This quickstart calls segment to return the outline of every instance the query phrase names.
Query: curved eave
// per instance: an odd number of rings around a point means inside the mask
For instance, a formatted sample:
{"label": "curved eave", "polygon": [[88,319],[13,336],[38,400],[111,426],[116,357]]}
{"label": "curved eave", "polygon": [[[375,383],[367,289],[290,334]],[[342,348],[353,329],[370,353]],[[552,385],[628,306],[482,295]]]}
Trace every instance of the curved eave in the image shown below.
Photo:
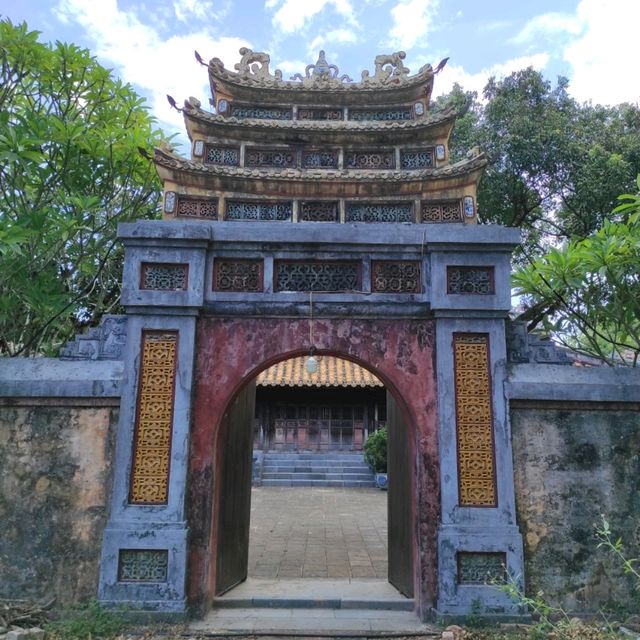
{"label": "curved eave", "polygon": [[[235,192],[260,195],[285,196],[324,197],[330,192],[334,198],[364,196],[369,197],[411,195],[432,191],[457,188],[477,183],[487,163],[486,158],[481,154],[447,166],[416,171],[386,170],[374,171],[287,169],[280,170],[260,169],[206,165],[184,159],[156,148],[155,162],[160,178],[182,186],[208,190]],[[361,191],[366,184],[366,194]]]}
{"label": "curved eave", "polygon": [[186,127],[190,139],[201,137],[217,139],[262,140],[266,137],[273,141],[311,141],[318,139],[338,144],[352,144],[355,135],[371,139],[373,143],[388,137],[393,137],[393,143],[444,140],[448,139],[458,114],[453,108],[436,114],[429,114],[416,120],[387,122],[369,121],[319,121],[289,120],[285,121],[250,119],[240,119],[212,114],[200,109],[184,110],[183,114]]}

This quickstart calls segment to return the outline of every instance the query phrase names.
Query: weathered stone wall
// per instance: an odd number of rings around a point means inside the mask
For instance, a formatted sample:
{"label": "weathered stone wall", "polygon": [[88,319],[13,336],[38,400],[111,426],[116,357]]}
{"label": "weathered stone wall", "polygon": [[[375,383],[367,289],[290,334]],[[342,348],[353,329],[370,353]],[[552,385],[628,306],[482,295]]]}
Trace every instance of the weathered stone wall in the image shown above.
{"label": "weathered stone wall", "polygon": [[96,597],[102,533],[106,519],[106,504],[110,494],[113,448],[118,409],[112,406],[1,406],[0,412],[0,597],[43,599],[55,595],[59,604]]}
{"label": "weathered stone wall", "polygon": [[638,600],[634,593],[629,577],[624,575],[619,562],[603,549],[598,549],[594,529],[601,521],[601,513],[607,517],[616,536],[621,536],[630,555],[640,558],[640,411],[637,404],[628,403],[521,401],[512,402],[511,417],[518,522],[524,538],[527,594],[534,595],[542,589],[545,599],[574,612],[594,612],[600,607],[638,609]]}

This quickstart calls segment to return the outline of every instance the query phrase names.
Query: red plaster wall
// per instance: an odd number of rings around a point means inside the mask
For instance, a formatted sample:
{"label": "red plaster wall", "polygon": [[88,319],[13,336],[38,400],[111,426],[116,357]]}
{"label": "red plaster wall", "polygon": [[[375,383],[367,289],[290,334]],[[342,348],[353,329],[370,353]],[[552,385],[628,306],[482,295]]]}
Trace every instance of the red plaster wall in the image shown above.
{"label": "red plaster wall", "polygon": [[[223,415],[236,393],[259,372],[278,361],[304,353],[308,350],[309,324],[307,319],[273,318],[205,318],[198,320],[194,403],[188,488],[188,515],[190,531],[188,589],[190,604],[198,610],[208,606],[214,596],[216,539],[215,528],[211,526],[221,488],[214,482],[220,452],[217,444]],[[411,450],[409,463],[413,463],[415,591],[421,613],[434,604],[436,595],[436,535],[439,516],[439,476],[434,359],[434,326],[430,320],[319,319],[314,321],[314,341],[319,354],[328,353],[353,360],[371,370],[382,380],[399,403],[407,426],[411,431]]]}

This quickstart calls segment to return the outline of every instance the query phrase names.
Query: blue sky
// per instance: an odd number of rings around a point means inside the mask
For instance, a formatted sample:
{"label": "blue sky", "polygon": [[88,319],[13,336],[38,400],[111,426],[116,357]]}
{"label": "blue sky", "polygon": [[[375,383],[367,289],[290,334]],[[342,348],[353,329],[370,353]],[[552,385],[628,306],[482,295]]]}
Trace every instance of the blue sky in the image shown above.
{"label": "blue sky", "polygon": [[165,94],[172,94],[179,102],[191,95],[208,104],[207,71],[193,60],[194,48],[207,60],[219,56],[231,70],[239,58],[238,50],[242,45],[271,54],[271,69],[280,68],[286,79],[317,59],[318,49],[325,48],[328,61],[358,80],[363,69],[373,70],[374,56],[403,49],[408,53],[405,63],[414,73],[421,65],[450,56],[449,64],[436,80],[435,95],[448,91],[456,81],[466,88],[481,91],[489,75],[503,76],[532,64],[554,82],[558,74],[570,78],[570,90],[578,100],[612,104],[624,101],[640,102],[640,41],[636,32],[640,23],[640,0],[194,0],[0,0],[0,14],[16,22],[26,21],[31,28],[42,32],[41,39],[71,41],[86,47],[104,64],[148,98],[151,110],[167,132],[182,130],[181,116],[167,106]]}

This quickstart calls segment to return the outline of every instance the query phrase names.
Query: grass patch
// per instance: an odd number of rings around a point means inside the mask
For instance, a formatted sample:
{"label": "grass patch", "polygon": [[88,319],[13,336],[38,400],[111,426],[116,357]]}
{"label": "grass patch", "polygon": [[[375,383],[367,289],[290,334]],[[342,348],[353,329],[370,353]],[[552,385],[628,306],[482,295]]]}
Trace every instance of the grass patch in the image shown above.
{"label": "grass patch", "polygon": [[124,628],[126,623],[122,615],[122,611],[115,611],[102,608],[97,601],[93,600],[86,603],[73,606],[62,611],[59,618],[45,625],[46,636],[53,640],[83,640],[89,638],[115,638]]}

